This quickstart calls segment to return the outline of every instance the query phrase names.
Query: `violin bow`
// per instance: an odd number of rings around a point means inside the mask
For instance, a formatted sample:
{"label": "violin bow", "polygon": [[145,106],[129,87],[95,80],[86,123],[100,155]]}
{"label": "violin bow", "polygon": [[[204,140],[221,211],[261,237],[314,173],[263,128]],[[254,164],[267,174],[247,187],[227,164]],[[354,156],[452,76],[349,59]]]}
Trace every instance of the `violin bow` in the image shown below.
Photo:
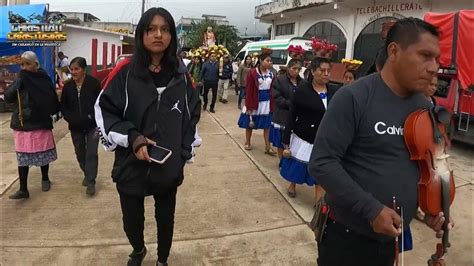
{"label": "violin bow", "polygon": [[[399,264],[399,252],[400,254],[399,245],[399,237],[398,235],[395,239],[395,266],[398,266]],[[392,205],[393,210],[396,212],[397,212],[396,198],[397,197],[393,196]]]}
{"label": "violin bow", "polygon": [[[397,206],[396,202],[396,198],[394,195],[393,200],[393,206],[392,206],[395,211],[400,214],[401,220],[401,236],[397,236],[395,239],[395,266],[396,266],[400,265],[400,254],[401,252],[401,266],[404,266],[404,231],[403,212],[403,208],[399,206]],[[401,242],[401,250],[400,247],[400,240]]]}
{"label": "violin bow", "polygon": [[403,207],[400,207],[400,213],[402,221],[401,226],[402,233],[401,236],[401,265],[404,266],[404,239],[404,230]]}

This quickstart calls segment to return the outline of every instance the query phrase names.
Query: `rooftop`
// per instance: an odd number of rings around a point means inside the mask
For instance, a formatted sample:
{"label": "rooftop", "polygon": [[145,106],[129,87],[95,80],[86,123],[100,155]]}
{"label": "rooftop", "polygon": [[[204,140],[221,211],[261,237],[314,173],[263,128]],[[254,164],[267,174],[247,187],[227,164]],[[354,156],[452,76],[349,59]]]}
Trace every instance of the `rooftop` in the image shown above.
{"label": "rooftop", "polygon": [[206,19],[214,21],[219,25],[229,25],[229,21],[227,20],[226,16],[211,15],[202,15],[202,17],[200,18],[186,17],[182,17],[176,21],[176,24],[177,26],[182,25],[191,25],[194,21],[194,23],[198,23]]}
{"label": "rooftop", "polygon": [[255,7],[255,17],[263,21],[266,21],[274,19],[280,14],[284,12],[294,11],[305,8],[311,7],[315,7],[333,3],[338,0],[275,0]]}

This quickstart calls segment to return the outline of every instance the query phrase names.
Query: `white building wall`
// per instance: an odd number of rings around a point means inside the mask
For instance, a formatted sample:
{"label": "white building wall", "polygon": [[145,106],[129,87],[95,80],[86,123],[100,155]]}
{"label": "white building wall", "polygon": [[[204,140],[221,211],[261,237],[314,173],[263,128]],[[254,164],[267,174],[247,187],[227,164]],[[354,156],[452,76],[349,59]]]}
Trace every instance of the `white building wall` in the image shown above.
{"label": "white building wall", "polygon": [[122,45],[122,41],[120,39],[120,35],[111,33],[87,30],[84,29],[72,28],[66,26],[64,28],[67,33],[67,41],[61,44],[60,50],[71,59],[78,56],[84,57],[87,61],[87,65],[92,65],[92,39],[96,38],[98,41],[97,61],[97,65],[102,65],[103,43],[108,41],[108,55],[107,64],[112,64],[112,45],[115,44],[115,53],[117,56],[117,48]]}
{"label": "white building wall", "polygon": [[[407,1],[391,1],[387,0],[381,1],[351,1],[347,0],[339,3],[338,9],[334,9],[334,5],[330,4],[318,7],[313,7],[291,12],[284,12],[282,17],[278,14],[273,22],[272,39],[285,39],[293,37],[301,37],[312,26],[317,23],[326,21],[331,22],[338,26],[345,36],[347,41],[346,54],[346,58],[352,58],[354,46],[358,36],[367,25],[379,18],[388,17],[393,17],[400,18],[413,16],[422,19],[426,12],[439,12],[437,13],[451,12],[463,9],[474,9],[474,0],[439,1],[435,0]],[[295,22],[295,34],[291,35],[275,36],[276,25]],[[383,6],[386,5],[391,5],[390,10],[382,12],[372,11],[371,6]],[[406,11],[406,4],[412,5]]]}

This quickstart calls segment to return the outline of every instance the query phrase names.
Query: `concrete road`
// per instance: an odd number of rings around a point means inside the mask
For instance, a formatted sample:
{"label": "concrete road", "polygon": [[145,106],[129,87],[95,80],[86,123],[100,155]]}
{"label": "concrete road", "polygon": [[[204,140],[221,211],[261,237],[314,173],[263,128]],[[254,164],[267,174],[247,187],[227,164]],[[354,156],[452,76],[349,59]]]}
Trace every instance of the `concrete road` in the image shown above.
{"label": "concrete road", "polygon": [[[262,133],[257,131],[253,139],[254,150],[248,152],[243,150],[244,132],[236,126],[239,113],[233,95],[227,105],[220,104],[216,106],[216,114],[203,113],[199,129],[204,141],[195,163],[187,166],[185,180],[178,193],[175,234],[169,262],[174,265],[315,265],[317,256],[313,234],[307,225],[313,213],[313,190],[308,187],[297,187],[298,195],[294,200],[286,197],[287,184],[278,174],[277,159],[264,154]],[[18,189],[16,161],[7,118],[3,113],[0,117],[1,132],[0,139],[1,168],[0,187],[0,265],[125,265],[130,248],[122,229],[121,214],[117,193],[110,177],[113,154],[100,150],[100,164],[96,195],[92,198],[85,195],[85,188],[81,186],[82,176],[75,158],[71,140],[66,124],[62,121],[56,124],[55,133],[59,159],[50,166],[50,175],[53,183],[51,191],[45,193],[40,190],[40,172],[38,168],[31,169],[29,181],[30,199],[23,201],[8,200],[8,195]],[[474,149],[456,145],[452,152],[451,162],[456,174],[457,193],[452,215],[456,221],[456,227],[451,236],[452,246],[448,260],[449,265],[473,265],[473,229],[472,210]],[[415,250],[406,254],[406,265],[425,265],[427,257],[433,252],[436,243],[432,233],[422,223],[412,222]],[[145,232],[147,246],[149,250],[144,265],[154,265],[156,258],[156,231],[153,209],[153,199],[146,199],[146,217]]]}

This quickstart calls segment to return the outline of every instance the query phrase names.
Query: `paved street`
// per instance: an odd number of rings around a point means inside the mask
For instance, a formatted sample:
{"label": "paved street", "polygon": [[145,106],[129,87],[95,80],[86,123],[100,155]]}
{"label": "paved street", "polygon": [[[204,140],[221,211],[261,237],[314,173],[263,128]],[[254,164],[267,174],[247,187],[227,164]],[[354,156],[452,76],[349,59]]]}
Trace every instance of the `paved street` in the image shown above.
{"label": "paved street", "polygon": [[[307,224],[313,213],[313,189],[306,187],[297,187],[298,196],[293,200],[286,196],[287,183],[279,176],[277,159],[264,154],[262,132],[255,132],[252,142],[254,149],[249,152],[243,150],[244,130],[237,128],[239,111],[236,107],[235,96],[231,96],[228,105],[217,103],[216,114],[203,113],[199,129],[204,141],[194,164],[186,166],[186,178],[178,193],[174,241],[169,260],[170,265],[315,265],[316,248],[313,234]],[[59,159],[50,166],[52,189],[47,193],[40,191],[40,168],[33,168],[30,172],[29,183],[30,199],[23,201],[8,200],[8,195],[18,189],[16,158],[12,141],[8,114],[0,114],[0,144],[1,166],[0,189],[0,265],[125,265],[128,254],[131,250],[122,228],[121,214],[118,195],[110,177],[113,154],[100,150],[99,176],[97,182],[97,194],[92,198],[85,195],[85,188],[81,186],[82,176],[75,157],[70,135],[64,120],[56,124],[55,133]],[[473,265],[473,210],[474,148],[456,144],[451,151],[451,163],[455,172],[457,192],[452,214],[457,225],[451,234],[452,247],[449,251],[448,265]],[[435,249],[434,234],[425,226],[415,220],[412,224],[415,250],[406,254],[406,265],[426,265],[426,261]],[[146,217],[145,232],[147,246],[149,250],[144,265],[154,265],[156,258],[156,232],[152,198],[147,198],[146,203]]]}

